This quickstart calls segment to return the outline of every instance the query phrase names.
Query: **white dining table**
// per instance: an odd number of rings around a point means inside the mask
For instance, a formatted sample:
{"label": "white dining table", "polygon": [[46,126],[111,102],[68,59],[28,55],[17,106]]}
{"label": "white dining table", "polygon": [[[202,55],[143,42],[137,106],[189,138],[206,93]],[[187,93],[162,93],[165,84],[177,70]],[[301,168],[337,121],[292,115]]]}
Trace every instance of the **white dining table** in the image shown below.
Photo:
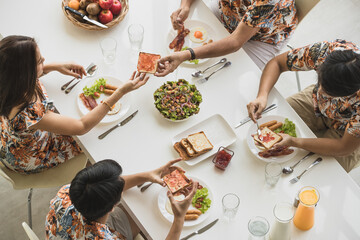
{"label": "white dining table", "polygon": [[[266,163],[258,159],[251,153],[247,144],[248,130],[253,123],[249,122],[234,130],[236,134],[236,142],[227,147],[236,152],[226,170],[222,171],[214,167],[210,157],[192,166],[182,162],[177,164],[184,169],[187,175],[200,179],[212,190],[213,198],[211,215],[204,221],[197,225],[184,228],[181,236],[183,237],[219,218],[216,225],[200,235],[196,235],[191,239],[247,239],[249,235],[248,222],[253,216],[264,216],[273,227],[275,219],[273,215],[274,205],[279,202],[292,202],[300,189],[305,186],[314,186],[320,193],[320,200],[315,210],[315,225],[310,231],[301,231],[292,227],[292,239],[360,239],[360,188],[341,167],[334,158],[323,156],[323,161],[302,177],[298,183],[290,185],[289,180],[299,174],[319,156],[313,156],[296,167],[293,174],[282,176],[276,186],[271,188],[266,185],[264,177],[264,168]],[[87,154],[96,162],[105,159],[114,159],[122,166],[124,175],[154,169],[178,157],[172,146],[173,137],[200,122],[218,113],[233,127],[242,119],[247,116],[246,104],[256,97],[261,72],[242,49],[225,57],[233,64],[212,76],[208,82],[197,86],[203,97],[199,113],[182,122],[172,122],[164,119],[154,106],[153,92],[165,82],[181,78],[193,83],[197,81],[189,75],[197,69],[203,69],[220,58],[213,59],[203,65],[195,67],[180,66],[175,72],[163,78],[151,77],[147,84],[138,90],[130,93],[131,102],[129,111],[118,121],[110,123],[101,123],[85,135],[77,137],[79,142]],[[101,31],[89,31],[73,25],[64,15],[61,8],[61,1],[50,1],[46,0],[30,1],[0,1],[2,12],[0,16],[0,33],[4,36],[17,34],[35,37],[46,62],[61,61],[73,61],[86,66],[92,61],[100,67],[95,79],[104,76],[111,76],[125,82],[136,68],[137,60],[137,53],[131,50],[127,30],[130,24],[139,23],[143,25],[145,30],[142,51],[164,55],[168,54],[168,35],[171,29],[170,14],[178,8],[180,1],[158,0],[130,0],[129,11],[124,20],[114,27]],[[123,193],[123,200],[141,226],[149,239],[164,239],[172,224],[161,215],[158,205],[158,197],[163,188],[158,185],[153,185],[143,194],[135,187]],[[81,117],[77,103],[77,97],[81,88],[77,87],[67,96],[59,88],[72,78],[58,73],[50,73],[41,79],[47,89],[48,94],[61,114],[77,118]],[[269,104],[276,103],[278,107],[265,115],[277,115],[286,117],[294,121],[302,137],[311,137],[315,136],[288,104],[277,90],[273,89],[269,98]],[[188,19],[203,21],[215,31],[214,41],[230,35],[202,1],[198,0],[194,3]],[[235,220],[227,222],[222,215],[222,197],[229,192],[239,195],[240,204]],[[115,64],[106,65],[103,61],[99,43],[105,37],[114,37],[117,41],[117,56]],[[136,110],[139,110],[138,114],[127,124],[116,129],[103,139],[99,141],[98,136]],[[307,153],[300,149],[295,157],[282,166],[293,164]]]}

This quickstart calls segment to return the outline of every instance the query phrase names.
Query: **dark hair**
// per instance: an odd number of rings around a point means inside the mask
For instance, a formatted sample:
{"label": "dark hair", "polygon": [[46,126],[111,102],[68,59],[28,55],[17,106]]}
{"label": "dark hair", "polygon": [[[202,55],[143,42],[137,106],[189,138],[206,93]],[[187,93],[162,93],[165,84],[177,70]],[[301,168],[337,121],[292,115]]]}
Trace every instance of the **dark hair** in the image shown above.
{"label": "dark hair", "polygon": [[323,64],[319,67],[318,72],[318,81],[321,86],[326,93],[332,96],[337,97],[352,95],[360,89],[360,54],[355,53],[351,50],[347,50],[343,51],[339,50],[340,51],[335,51],[328,55],[326,59]]}
{"label": "dark hair", "polygon": [[38,96],[41,92],[37,82],[37,57],[36,55],[37,45],[34,39],[26,36],[8,36],[0,41],[0,116],[8,116],[13,108],[20,105],[22,109],[30,103],[30,102],[34,100],[34,96]]}
{"label": "dark hair", "polygon": [[71,182],[69,193],[71,201],[75,207],[85,218],[87,223],[89,223],[105,215],[112,210],[116,203],[120,201],[125,182],[120,176],[122,172],[122,168],[116,161],[107,159],[99,162],[80,171]]}

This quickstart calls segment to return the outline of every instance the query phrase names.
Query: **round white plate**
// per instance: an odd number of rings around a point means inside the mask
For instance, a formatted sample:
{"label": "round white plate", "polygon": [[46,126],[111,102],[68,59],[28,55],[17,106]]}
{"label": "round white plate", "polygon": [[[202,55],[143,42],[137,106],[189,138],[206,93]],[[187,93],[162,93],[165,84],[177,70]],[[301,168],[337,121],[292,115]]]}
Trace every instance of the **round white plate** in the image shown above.
{"label": "round white plate", "polygon": [[[250,126],[250,127],[247,134],[247,143],[249,148],[253,155],[257,157],[259,159],[265,162],[274,162],[283,163],[290,160],[291,159],[296,156],[297,153],[299,148],[291,147],[295,151],[289,155],[277,156],[266,158],[261,157],[257,154],[262,150],[258,148],[255,144],[253,137],[250,135],[256,134],[257,127],[255,123]],[[274,115],[267,115],[258,120],[259,125],[260,125],[267,122],[272,120],[276,120],[284,123],[286,117]],[[299,125],[290,118],[289,120],[294,122],[296,127],[296,131],[297,137],[301,137],[300,136],[297,126]]]}
{"label": "round white plate", "polygon": [[[210,189],[204,182],[204,181],[200,180],[197,178],[188,176],[188,178],[198,182],[204,187],[208,189],[209,196],[208,194],[208,196],[211,201],[211,205],[210,207],[205,213],[200,215],[198,219],[189,221],[184,221],[184,226],[193,226],[199,224],[205,220],[210,216],[213,209],[214,203],[214,198],[212,193]],[[174,219],[174,215],[170,213],[166,209],[166,204],[168,200],[169,202],[167,195],[168,188],[164,187],[160,192],[158,198],[158,206],[161,213],[168,221],[172,223]],[[191,203],[189,209],[195,209]]]}
{"label": "round white plate", "polygon": [[[185,28],[188,28],[191,32],[192,28],[198,27],[202,27],[207,31],[208,35],[208,36],[205,42],[208,42],[211,38],[214,42],[216,40],[215,37],[216,35],[214,30],[207,24],[201,21],[197,20],[186,20],[185,23]],[[171,29],[168,35],[167,42],[167,48],[169,53],[173,53],[173,50],[169,48],[169,45],[174,39],[177,35],[177,31]],[[198,64],[192,63],[188,61],[184,61],[181,65],[183,66],[192,67],[196,67],[205,63],[209,61],[210,59],[211,58],[207,58],[205,59],[199,59],[199,60]],[[201,46],[202,46],[203,43],[197,43],[193,42],[189,39],[189,35],[185,36],[185,41],[183,47],[187,47],[194,48]]]}
{"label": "round white plate", "polygon": [[[96,80],[102,78],[106,79],[108,84],[116,86],[121,86],[123,83],[119,80],[115,78],[107,76],[99,76],[95,78],[90,78],[83,81],[85,82],[81,82],[80,90],[76,96],[77,96],[77,100],[76,101],[79,109],[82,115],[86,115],[89,111],[85,106],[81,100],[79,96],[83,91],[82,89],[86,86],[90,87],[90,86],[94,84]],[[118,120],[126,114],[130,108],[131,98],[131,97],[130,93],[128,93],[122,97],[119,101],[121,103],[121,107],[120,111],[116,114],[112,115],[108,115],[108,113],[101,121],[101,123],[106,123],[113,122]],[[102,93],[101,96],[95,101],[99,104],[98,105],[102,103],[100,102],[108,97],[109,96]]]}

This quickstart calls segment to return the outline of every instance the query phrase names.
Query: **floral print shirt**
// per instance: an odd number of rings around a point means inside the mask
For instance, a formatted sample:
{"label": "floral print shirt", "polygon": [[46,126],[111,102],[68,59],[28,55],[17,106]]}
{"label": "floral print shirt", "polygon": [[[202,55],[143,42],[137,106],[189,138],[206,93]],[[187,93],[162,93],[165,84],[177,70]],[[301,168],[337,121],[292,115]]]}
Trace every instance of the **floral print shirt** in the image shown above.
{"label": "floral print shirt", "polygon": [[119,233],[111,229],[105,224],[94,222],[90,224],[86,223],[84,218],[75,208],[72,204],[69,194],[70,185],[65,185],[60,189],[55,198],[51,200],[50,205],[50,210],[46,217],[45,225],[46,233],[46,239],[69,239],[73,240],[77,239],[86,240],[91,239],[98,240],[103,239],[122,240],[126,239]]}
{"label": "floral print shirt", "polygon": [[[313,94],[314,109],[316,116],[324,116],[333,120],[332,125],[333,128],[343,131],[347,130],[350,135],[355,137],[360,138],[360,90],[349,96],[341,97],[334,97],[330,96],[320,89],[318,84],[314,87]],[[336,40],[331,42],[327,41],[319,42],[289,51],[287,58],[287,66],[290,71],[300,71],[317,70],[319,66],[323,63],[328,55],[332,52],[338,50],[352,50],[360,55],[360,49],[354,43],[339,39]]]}
{"label": "floral print shirt", "polygon": [[295,0],[219,0],[219,5],[221,20],[226,29],[231,33],[235,30],[240,22],[242,22],[251,27],[258,27],[261,29],[250,39],[253,40],[276,45],[282,42],[292,34],[296,27],[298,21],[296,15]]}
{"label": "floral print shirt", "polygon": [[28,129],[39,122],[47,111],[54,111],[54,107],[45,90],[44,86],[39,81],[39,84],[43,92],[44,100],[31,103],[10,120],[4,116],[0,116],[1,133],[0,138],[1,142],[0,147],[0,159],[5,166],[14,171],[25,174],[40,172],[45,169],[54,167],[72,158],[82,152],[75,140],[70,136],[61,135],[42,130]]}

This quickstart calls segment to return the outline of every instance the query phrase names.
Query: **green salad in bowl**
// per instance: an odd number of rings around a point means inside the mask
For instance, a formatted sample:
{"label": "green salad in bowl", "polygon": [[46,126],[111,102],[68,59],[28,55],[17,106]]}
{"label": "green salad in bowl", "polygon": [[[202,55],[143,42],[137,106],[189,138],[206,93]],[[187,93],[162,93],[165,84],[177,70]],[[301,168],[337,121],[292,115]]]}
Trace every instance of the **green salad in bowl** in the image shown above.
{"label": "green salad in bowl", "polygon": [[154,92],[155,106],[159,111],[165,118],[173,121],[177,121],[186,119],[193,115],[198,113],[200,109],[199,106],[202,101],[202,96],[197,89],[195,85],[189,84],[185,79],[180,79],[177,81],[168,81],[165,83]]}

